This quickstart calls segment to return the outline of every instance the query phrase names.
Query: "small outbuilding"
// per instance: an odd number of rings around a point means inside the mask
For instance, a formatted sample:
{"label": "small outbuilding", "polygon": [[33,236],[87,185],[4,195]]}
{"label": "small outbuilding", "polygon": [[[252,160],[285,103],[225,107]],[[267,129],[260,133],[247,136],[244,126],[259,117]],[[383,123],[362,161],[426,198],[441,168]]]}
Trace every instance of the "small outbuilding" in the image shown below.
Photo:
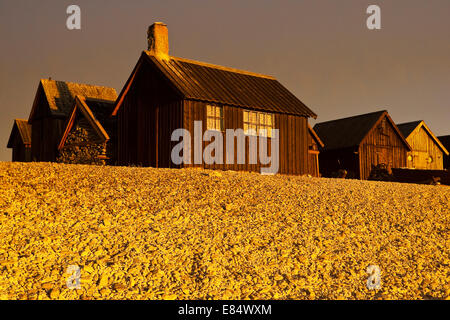
{"label": "small outbuilding", "polygon": [[103,100],[90,98],[85,98],[81,96],[76,96],[74,106],[65,129],[61,140],[58,146],[59,154],[57,161],[62,163],[81,164],[114,164],[116,157],[116,119],[110,116],[114,108],[114,101]]}
{"label": "small outbuilding", "polygon": [[411,122],[396,125],[399,129],[413,150],[407,153],[407,167],[413,169],[438,170],[443,170],[443,166],[444,156],[448,156],[449,152],[437,137],[433,133],[425,123],[423,120]]}
{"label": "small outbuilding", "polygon": [[340,170],[346,170],[348,178],[358,178],[364,180],[368,179],[373,168],[379,165],[385,165],[387,169],[405,167],[407,162],[407,154],[411,148],[389,115],[386,110],[319,123],[314,126],[314,130],[325,146],[320,149],[319,159],[322,176],[326,177],[330,177]]}
{"label": "small outbuilding", "polygon": [[12,148],[12,161],[17,162],[31,162],[31,127],[26,120],[19,119],[15,119],[11,133],[8,141],[7,148]]}

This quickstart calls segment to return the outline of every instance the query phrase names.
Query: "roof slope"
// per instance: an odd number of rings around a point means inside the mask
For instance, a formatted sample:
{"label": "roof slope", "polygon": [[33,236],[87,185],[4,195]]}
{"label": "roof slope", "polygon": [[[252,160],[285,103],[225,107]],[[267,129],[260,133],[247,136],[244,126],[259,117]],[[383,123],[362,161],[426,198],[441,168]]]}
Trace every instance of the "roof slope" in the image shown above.
{"label": "roof slope", "polygon": [[[145,50],[125,88],[129,88],[129,82],[133,80],[142,59],[146,59],[158,68],[180,94],[183,99],[195,100],[253,109],[261,111],[284,113],[316,118],[318,116],[274,78],[270,76],[224,67],[191,60],[173,57],[169,59],[159,59]],[[119,109],[126,90],[122,90],[114,114]]]}
{"label": "roof slope", "polygon": [[[74,99],[76,95],[79,95],[88,98],[107,100],[114,101],[117,99],[117,91],[113,88],[94,85],[82,84],[70,82],[60,81],[45,79],[41,79],[40,84],[42,87],[52,115],[57,115],[68,116],[72,110]],[[34,113],[36,100],[30,115],[30,119],[32,119]]]}
{"label": "roof slope", "polygon": [[325,146],[324,149],[329,150],[353,147],[358,146],[380,118],[383,115],[388,112],[384,110],[380,111],[351,117],[335,120],[319,123],[314,126],[314,130],[323,142]]}
{"label": "roof slope", "polygon": [[449,150],[450,150],[450,135],[446,135],[448,136],[441,136],[437,137],[442,144]]}
{"label": "roof slope", "polygon": [[13,141],[16,130],[20,135],[23,144],[27,145],[31,145],[31,125],[29,125],[27,120],[19,119],[15,119],[14,122],[13,128],[10,135],[8,142],[7,148],[12,148],[13,146]]}
{"label": "roof slope", "polygon": [[422,121],[420,120],[418,121],[409,122],[407,123],[397,124],[397,126],[402,133],[405,138],[409,137],[410,134],[419,126]]}
{"label": "roof slope", "polygon": [[308,124],[308,130],[313,139],[314,139],[319,147],[324,148],[324,144],[312,127],[311,127],[309,123]]}
{"label": "roof slope", "polygon": [[419,121],[410,122],[397,125],[399,129],[403,134],[406,140],[415,130],[419,130],[422,127],[429,136],[441,150],[441,151],[447,155],[450,153],[447,149],[428,127],[423,120],[419,120]]}
{"label": "roof slope", "polygon": [[115,105],[114,101],[101,100],[97,99],[87,99],[78,95],[75,98],[75,102],[68,122],[58,148],[63,148],[77,117],[77,113],[79,112],[87,119],[89,123],[101,140],[105,141],[110,139],[110,135],[115,134],[114,119],[109,117]]}

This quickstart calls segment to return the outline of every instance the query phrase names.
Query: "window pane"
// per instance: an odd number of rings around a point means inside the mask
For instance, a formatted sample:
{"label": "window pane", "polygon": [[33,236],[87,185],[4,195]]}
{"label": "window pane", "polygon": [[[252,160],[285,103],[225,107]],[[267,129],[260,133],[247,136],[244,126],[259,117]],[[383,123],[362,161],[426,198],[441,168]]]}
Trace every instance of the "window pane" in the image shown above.
{"label": "window pane", "polygon": [[207,116],[213,116],[213,113],[212,106],[208,105],[207,106]]}
{"label": "window pane", "polygon": [[210,130],[214,129],[214,120],[215,119],[209,118],[207,120],[207,129]]}
{"label": "window pane", "polygon": [[269,126],[269,128],[267,128],[267,137],[271,138],[272,136],[272,130]]}
{"label": "window pane", "polygon": [[244,128],[244,133],[247,134],[249,129],[249,127],[248,123],[244,123],[244,127],[243,130]]}
{"label": "window pane", "polygon": [[267,119],[267,123],[271,128],[272,124],[272,121],[273,115],[269,114]]}
{"label": "window pane", "polygon": [[247,122],[248,122],[249,118],[249,112],[248,111],[244,111],[244,123]]}
{"label": "window pane", "polygon": [[221,130],[221,121],[220,119],[216,119],[215,124],[215,129],[217,130]]}
{"label": "window pane", "polygon": [[255,120],[257,120],[256,113],[254,112],[250,112],[250,121],[248,121],[254,124],[258,121]]}
{"label": "window pane", "polygon": [[258,123],[263,126],[265,123],[265,115],[263,114],[259,114],[259,118],[258,121],[259,119]]}

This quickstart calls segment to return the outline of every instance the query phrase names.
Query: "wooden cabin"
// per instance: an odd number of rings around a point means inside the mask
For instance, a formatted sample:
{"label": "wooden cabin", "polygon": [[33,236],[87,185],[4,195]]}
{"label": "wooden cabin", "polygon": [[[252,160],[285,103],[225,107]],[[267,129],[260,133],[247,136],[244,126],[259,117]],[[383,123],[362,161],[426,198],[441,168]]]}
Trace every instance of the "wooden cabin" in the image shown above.
{"label": "wooden cabin", "polygon": [[387,111],[380,111],[372,113],[319,123],[314,126],[315,131],[324,144],[320,151],[319,159],[322,176],[329,177],[340,170],[346,170],[348,178],[357,178],[365,180],[369,178],[373,166],[377,166],[383,163],[388,168],[395,168],[406,167],[407,155],[411,148],[395,124],[390,117]]}
{"label": "wooden cabin", "polygon": [[110,164],[115,164],[116,154],[116,118],[110,117],[115,105],[115,101],[102,100],[82,97],[77,95],[75,98],[74,106],[58,147],[59,153],[57,160],[58,162],[76,164],[95,164],[99,165]]}
{"label": "wooden cabin", "polygon": [[[259,171],[264,166],[259,162],[253,163],[249,159],[250,138],[253,129],[259,135],[265,130],[270,145],[272,138],[271,133],[273,129],[279,129],[279,173],[288,174],[308,174],[308,117],[316,118],[316,114],[312,111],[274,78],[269,76],[171,56],[169,50],[167,25],[156,23],[149,28],[148,35],[149,48],[141,54],[140,58],[119,96],[113,115],[117,115],[118,127],[118,162],[122,165],[135,165],[176,168],[193,166],[206,168],[253,171]],[[224,155],[234,154],[234,161],[220,161],[209,164],[202,159],[195,161],[195,151],[203,152],[210,143],[195,140],[194,121],[200,122],[202,127],[198,134],[203,137],[206,131],[215,131],[224,133],[228,129],[242,129],[246,132],[245,149],[245,162],[239,164],[235,156],[236,140],[233,147],[224,145]],[[192,160],[177,165],[172,162],[171,151],[178,142],[170,140],[172,133],[179,128],[186,129],[191,135],[190,143],[186,143],[186,156]]]}
{"label": "wooden cabin", "polygon": [[8,141],[7,148],[12,148],[12,161],[17,162],[31,162],[31,127],[26,120],[19,119],[15,119],[11,133]]}
{"label": "wooden cabin", "polygon": [[413,169],[439,170],[443,170],[443,161],[444,155],[448,156],[449,152],[442,144],[425,123],[424,121],[417,121],[408,123],[398,124],[397,126],[413,150],[407,153],[407,167]]}
{"label": "wooden cabin", "polygon": [[75,96],[79,95],[86,98],[99,99],[113,101],[118,97],[115,89],[106,87],[52,80],[48,79],[40,80],[28,122],[32,127],[32,144],[31,142],[32,158],[35,161],[42,161],[55,162],[58,155],[58,146],[61,142],[61,138],[74,105]]}
{"label": "wooden cabin", "polygon": [[320,148],[324,148],[324,144],[310,125],[308,125],[308,173],[315,177],[320,177],[319,162],[319,158]]}
{"label": "wooden cabin", "polygon": [[[442,136],[438,137],[439,140],[445,148],[449,151],[450,151],[450,135],[446,135],[448,136]],[[443,154],[443,168],[447,170],[450,170],[450,155]]]}

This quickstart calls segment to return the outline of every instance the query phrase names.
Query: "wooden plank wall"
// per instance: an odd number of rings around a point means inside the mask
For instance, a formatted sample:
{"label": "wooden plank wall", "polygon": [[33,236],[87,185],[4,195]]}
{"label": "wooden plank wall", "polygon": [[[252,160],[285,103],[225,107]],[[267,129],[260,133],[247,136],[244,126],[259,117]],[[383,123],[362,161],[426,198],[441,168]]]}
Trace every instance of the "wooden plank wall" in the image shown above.
{"label": "wooden plank wall", "polygon": [[[412,157],[411,161],[407,160],[407,166],[410,168],[422,169],[435,170],[443,170],[443,153],[436,143],[422,126],[420,129],[413,132],[407,139],[408,142],[413,150],[412,152],[408,152],[408,156]],[[430,164],[427,160],[431,156],[433,160]]]}
{"label": "wooden plank wall", "polygon": [[[279,148],[280,156],[279,173],[284,174],[293,174],[300,175],[308,172],[308,163],[307,118],[282,114],[275,114],[275,127],[280,129],[280,137]],[[246,139],[245,154],[245,164],[237,165],[237,139],[235,139],[234,150],[228,150],[226,145],[225,132],[224,133],[224,165],[215,164],[211,165],[207,165],[202,161],[202,165],[184,165],[187,167],[201,167],[213,169],[261,172],[261,165],[258,154],[258,164],[249,164],[249,142],[248,138]],[[206,130],[206,107],[207,103],[196,101],[185,100],[184,105],[183,120],[184,126],[191,134],[191,149],[190,151],[192,162],[194,161],[194,121],[203,121],[203,135]],[[243,129],[243,109],[230,106],[223,106],[224,110],[224,129]],[[234,155],[234,164],[226,164],[226,153],[231,151]],[[271,155],[271,144],[269,138],[268,145],[268,154]],[[208,145],[204,141],[202,144],[202,151]]]}
{"label": "wooden plank wall", "polygon": [[117,116],[118,134],[117,158],[120,165],[135,165],[157,167],[174,167],[170,160],[170,151],[175,143],[171,143],[171,135],[174,130],[182,127],[181,117],[182,101],[164,79],[153,68],[147,61],[142,66],[125,98]]}
{"label": "wooden plank wall", "polygon": [[383,133],[379,128],[379,126],[375,126],[369,133],[359,148],[360,174],[360,178],[364,180],[368,179],[373,165],[377,165],[383,162],[387,162],[386,164],[392,168],[400,168],[406,166],[407,148],[390,123],[387,121],[386,129]]}
{"label": "wooden plank wall", "polygon": [[32,154],[31,156],[33,161],[44,161],[55,162],[58,154],[57,148],[63,133],[65,127],[66,117],[55,117],[50,114],[48,103],[43,92],[39,92],[38,103],[35,116],[32,123]]}

